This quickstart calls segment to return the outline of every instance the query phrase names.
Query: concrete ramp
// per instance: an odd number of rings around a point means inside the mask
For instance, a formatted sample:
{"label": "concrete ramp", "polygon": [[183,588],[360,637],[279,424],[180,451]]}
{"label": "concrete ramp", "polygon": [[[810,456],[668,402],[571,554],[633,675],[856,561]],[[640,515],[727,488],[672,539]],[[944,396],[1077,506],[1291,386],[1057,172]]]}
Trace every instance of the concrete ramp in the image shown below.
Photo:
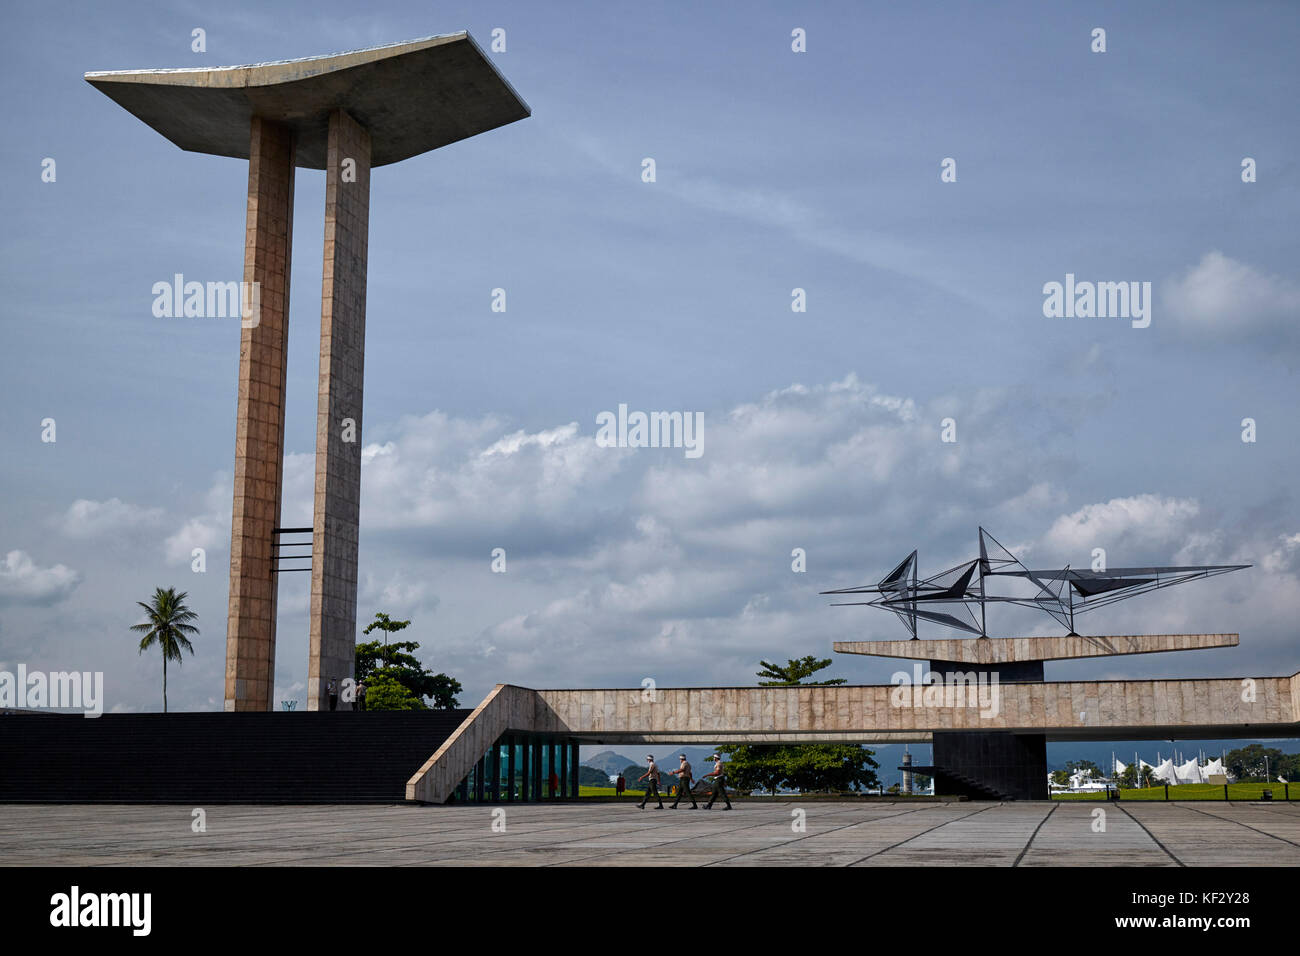
{"label": "concrete ramp", "polygon": [[537,695],[533,690],[499,683],[406,783],[406,800],[430,803],[445,803],[483,755],[507,730],[527,730],[534,726]]}

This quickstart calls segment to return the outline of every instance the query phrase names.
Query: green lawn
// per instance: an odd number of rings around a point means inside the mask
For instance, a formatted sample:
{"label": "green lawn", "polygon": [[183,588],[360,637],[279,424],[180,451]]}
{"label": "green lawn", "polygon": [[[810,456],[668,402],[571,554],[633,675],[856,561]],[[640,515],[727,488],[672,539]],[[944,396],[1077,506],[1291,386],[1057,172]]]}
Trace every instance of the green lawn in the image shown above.
{"label": "green lawn", "polygon": [[[1300,784],[1288,787],[1282,784],[1240,783],[1227,785],[1227,799],[1246,801],[1260,800],[1264,789],[1272,790],[1273,800],[1282,801],[1288,798],[1292,801],[1300,801]],[[1190,784],[1186,785],[1171,785],[1168,789],[1168,799],[1182,801],[1205,800],[1225,800],[1225,789],[1223,785],[1209,784]],[[1166,788],[1162,786],[1150,788],[1124,789],[1119,791],[1121,800],[1148,801],[1164,801],[1166,797]],[[1105,790],[1091,793],[1060,793],[1051,795],[1054,800],[1106,800]]]}

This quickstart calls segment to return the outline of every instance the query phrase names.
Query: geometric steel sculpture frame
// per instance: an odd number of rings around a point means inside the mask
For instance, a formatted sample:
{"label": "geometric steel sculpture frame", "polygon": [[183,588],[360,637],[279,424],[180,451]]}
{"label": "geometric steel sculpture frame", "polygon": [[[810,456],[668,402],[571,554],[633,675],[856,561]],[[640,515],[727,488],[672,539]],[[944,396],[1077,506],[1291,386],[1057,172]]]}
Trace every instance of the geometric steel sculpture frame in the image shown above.
{"label": "geometric steel sculpture frame", "polygon": [[[865,605],[884,608],[898,616],[916,640],[918,619],[987,637],[986,615],[988,603],[1005,603],[1042,610],[1075,635],[1074,620],[1077,614],[1158,589],[1251,567],[1247,565],[1221,566],[1177,566],[1114,568],[1102,571],[1064,569],[1030,570],[981,526],[979,530],[980,556],[925,579],[918,579],[916,549],[875,585],[819,592],[828,595],[878,595],[868,601],[836,602],[831,606]],[[989,594],[990,578],[1014,578],[1031,584],[1035,592],[1026,596]],[[936,606],[948,607],[953,613],[937,610]]]}

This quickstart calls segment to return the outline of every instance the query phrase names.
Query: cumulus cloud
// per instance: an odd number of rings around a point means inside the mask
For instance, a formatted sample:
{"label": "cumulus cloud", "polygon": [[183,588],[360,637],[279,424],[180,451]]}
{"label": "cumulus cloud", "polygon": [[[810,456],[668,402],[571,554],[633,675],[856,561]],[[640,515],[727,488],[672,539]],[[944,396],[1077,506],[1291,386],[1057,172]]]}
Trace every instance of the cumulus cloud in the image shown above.
{"label": "cumulus cloud", "polygon": [[1200,513],[1200,506],[1196,500],[1163,497],[1153,494],[1142,494],[1087,505],[1054,521],[1044,536],[1044,545],[1077,564],[1096,547],[1118,550],[1121,546],[1127,549],[1148,552],[1183,540],[1188,533],[1190,521]]}
{"label": "cumulus cloud", "polygon": [[56,521],[56,525],[64,536],[80,539],[88,539],[107,534],[118,534],[156,525],[163,518],[164,510],[158,507],[147,508],[124,502],[115,497],[104,501],[77,499]]}
{"label": "cumulus cloud", "polygon": [[1168,280],[1163,289],[1165,303],[1180,327],[1187,332],[1223,338],[1261,335],[1270,338],[1281,336],[1294,340],[1296,319],[1300,317],[1300,285],[1287,278],[1269,274],[1227,256],[1216,250],[1206,253],[1198,263],[1181,276]]}
{"label": "cumulus cloud", "polygon": [[[439,411],[370,426],[375,440],[363,449],[359,627],[378,609],[414,622],[402,636],[420,642],[423,662],[462,680],[469,705],[497,681],[537,686],[638,686],[648,676],[661,686],[753,683],[758,660],[830,653],[832,641],[897,638],[906,634],[891,616],[869,608],[831,607],[819,591],[876,581],[916,546],[925,575],[973,557],[980,524],[1036,566],[1087,566],[1093,547],[1106,547],[1110,565],[1252,563],[1254,570],[1097,610],[1083,619],[1087,634],[1238,630],[1261,652],[1250,657],[1261,673],[1294,666],[1288,628],[1300,599],[1300,535],[1277,514],[1258,509],[1226,519],[1211,500],[1163,495],[1153,486],[1081,498],[1072,432],[1078,409],[1070,397],[1029,403],[1018,389],[995,388],[935,397],[899,396],[849,374],[837,381],[793,384],[704,413],[709,439],[701,459],[686,459],[679,450],[599,448],[595,420],[545,422],[526,428],[496,415],[462,419]],[[222,475],[168,543],[179,562],[196,546],[223,547],[229,533],[230,477]],[[287,455],[284,525],[310,524],[314,459],[306,453]],[[989,617],[994,634],[1061,633],[1046,615],[999,609]],[[281,590],[281,635],[305,633],[306,591],[301,575]],[[832,672],[853,680],[888,680],[891,664],[841,657]],[[298,697],[306,654],[279,662],[277,700]],[[956,418],[958,442],[942,442],[940,422]],[[507,551],[507,573],[492,573],[491,550]],[[791,566],[796,547],[807,553],[805,573]],[[926,624],[923,637],[946,633]]]}
{"label": "cumulus cloud", "polygon": [[8,552],[0,566],[0,605],[28,605],[49,606],[65,599],[75,590],[80,580],[78,573],[62,564],[45,567],[38,566],[25,551],[13,550]]}
{"label": "cumulus cloud", "polygon": [[165,559],[170,564],[187,564],[191,562],[194,548],[202,548],[206,552],[227,548],[230,539],[233,484],[231,476],[226,473],[219,473],[214,479],[203,499],[203,511],[184,520],[180,527],[163,542]]}

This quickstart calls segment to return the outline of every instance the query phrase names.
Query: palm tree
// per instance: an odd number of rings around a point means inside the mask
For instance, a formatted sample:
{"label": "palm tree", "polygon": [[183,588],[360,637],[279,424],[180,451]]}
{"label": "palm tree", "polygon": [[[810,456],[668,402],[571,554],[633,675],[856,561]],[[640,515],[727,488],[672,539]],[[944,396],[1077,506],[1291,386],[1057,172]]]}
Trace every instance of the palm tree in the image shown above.
{"label": "palm tree", "polygon": [[167,662],[170,658],[179,664],[182,659],[181,649],[194,653],[192,645],[186,635],[198,635],[199,629],[190,623],[197,618],[197,614],[183,604],[188,592],[176,593],[174,588],[157,588],[151,603],[137,602],[145,611],[147,616],[146,622],[132,626],[131,630],[144,634],[139,646],[139,654],[157,643],[161,647],[163,656],[163,693],[164,713],[167,713]]}

